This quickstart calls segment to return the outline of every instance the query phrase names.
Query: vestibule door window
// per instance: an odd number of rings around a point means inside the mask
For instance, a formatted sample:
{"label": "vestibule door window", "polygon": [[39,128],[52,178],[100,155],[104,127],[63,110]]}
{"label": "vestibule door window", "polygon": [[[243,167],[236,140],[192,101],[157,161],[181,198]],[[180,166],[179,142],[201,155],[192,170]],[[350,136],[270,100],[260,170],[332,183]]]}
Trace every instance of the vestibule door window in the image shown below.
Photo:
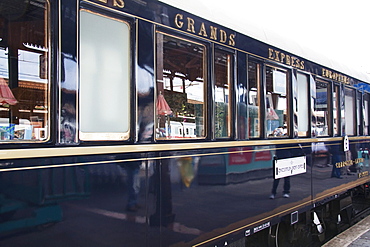
{"label": "vestibule door window", "polygon": [[216,138],[230,137],[230,130],[231,104],[230,100],[232,95],[231,94],[231,73],[232,55],[226,52],[216,50],[215,55],[215,59],[214,63],[215,69],[215,82],[214,89],[215,97],[214,95],[215,109],[215,128],[214,130]]}
{"label": "vestibule door window", "polygon": [[266,116],[265,125],[267,137],[289,137],[289,127],[290,129],[288,118],[290,113],[289,112],[287,94],[288,96],[288,85],[289,77],[287,71],[280,69],[268,66],[266,66]]}
{"label": "vestibule door window", "polygon": [[339,118],[340,108],[340,88],[338,85],[334,85],[333,96],[333,119],[334,127],[333,132],[334,130],[334,136],[338,136],[340,132],[340,120],[339,122],[340,116]]}
{"label": "vestibule door window", "polygon": [[299,137],[307,137],[309,134],[309,97],[309,77],[306,75],[298,73],[297,76],[297,81],[293,87],[294,93],[294,100],[293,102],[295,115],[294,116],[294,131],[296,131]]}
{"label": "vestibule door window", "polygon": [[329,109],[329,86],[327,82],[317,80],[315,84],[316,86],[314,90],[313,96],[313,102],[314,110],[312,118],[312,128],[313,136],[329,136],[329,124],[331,116]]}
{"label": "vestibule door window", "polygon": [[349,88],[345,88],[345,119],[344,117],[345,125],[345,134],[348,135],[356,135],[356,123],[357,119],[356,116],[356,112],[357,112],[355,108],[356,104],[356,99],[355,90]]}
{"label": "vestibule door window", "polygon": [[248,118],[249,138],[260,138],[260,110],[261,106],[260,101],[260,90],[261,68],[261,64],[256,62],[250,61],[248,64]]}
{"label": "vestibule door window", "polygon": [[130,81],[131,79],[130,26],[127,22],[117,19],[112,18],[88,11],[82,10],[80,13],[80,140],[123,140],[128,139],[130,126]]}
{"label": "vestibule door window", "polygon": [[369,98],[370,100],[369,94],[365,94],[364,97],[363,106],[362,111],[363,109],[363,113],[364,129],[364,135],[368,135],[369,133]]}

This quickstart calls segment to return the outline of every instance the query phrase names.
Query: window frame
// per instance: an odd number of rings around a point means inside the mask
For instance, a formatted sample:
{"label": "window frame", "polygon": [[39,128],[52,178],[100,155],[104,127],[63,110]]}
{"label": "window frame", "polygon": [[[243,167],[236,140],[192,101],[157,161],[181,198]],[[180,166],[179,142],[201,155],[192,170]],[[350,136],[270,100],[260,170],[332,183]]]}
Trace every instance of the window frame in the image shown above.
{"label": "window frame", "polygon": [[356,90],[356,116],[356,124],[357,136],[363,135],[364,131],[364,128],[363,111],[361,110],[363,105],[363,99],[364,101],[363,95],[360,91]]}
{"label": "window frame", "polygon": [[[297,71],[296,75],[292,75],[295,77],[296,77],[297,89],[298,91],[299,78],[298,80],[299,75],[303,76],[307,79],[306,84],[307,82],[307,91],[306,96],[307,102],[306,100],[307,106],[307,112],[306,112],[308,120],[307,121],[307,131],[306,135],[299,135],[299,133],[298,128],[297,131],[298,131],[297,136],[299,138],[306,138],[311,137],[311,125],[310,121],[311,117],[311,99],[310,101],[311,95],[311,77],[312,77],[310,73],[303,71]],[[293,107],[295,107],[295,104],[294,99],[295,95],[293,95]],[[300,100],[297,94],[297,105]],[[294,108],[293,111],[295,115],[296,113],[296,112]],[[293,126],[294,128],[295,123],[293,122]],[[293,115],[293,120],[294,121],[294,117]],[[298,122],[297,125],[299,127]],[[296,129],[292,130],[295,131],[295,130]],[[294,135],[296,134],[294,133],[293,133]],[[293,88],[292,91],[294,90]],[[298,104],[297,107],[298,109]]]}
{"label": "window frame", "polygon": [[[344,117],[345,135],[350,136],[357,136],[358,134],[358,130],[357,117],[358,119],[356,106],[357,102],[357,90],[354,88],[347,86],[343,86],[344,92],[343,98],[344,102],[344,116],[341,117]],[[351,94],[353,101],[352,110],[354,119],[353,128],[353,133],[349,134],[348,131],[347,127],[348,116],[346,116],[349,109],[348,108],[346,99],[347,93],[348,92],[352,92],[352,96]]]}
{"label": "window frame", "polygon": [[311,123],[312,133],[312,137],[320,138],[321,137],[328,137],[333,136],[333,126],[334,122],[333,113],[333,83],[332,81],[316,77],[318,78],[314,78],[315,85],[315,89],[311,89],[311,100],[313,96],[313,92],[317,94],[317,90],[316,87],[317,83],[324,83],[328,86],[326,86],[327,99],[326,108],[328,113],[327,120],[327,134],[323,135],[315,135],[313,134],[314,130],[312,127],[313,125],[312,120],[314,117],[315,109],[316,105],[314,102],[311,107],[312,111]]}
{"label": "window frame", "polygon": [[[208,124],[210,116],[209,105],[210,100],[207,96],[209,93],[210,87],[209,78],[209,63],[210,65],[209,55],[211,52],[210,45],[197,39],[168,30],[160,27],[156,27],[154,34],[154,55],[154,72],[155,70],[154,81],[155,79],[154,86],[155,90],[154,102],[157,102],[159,93],[158,88],[158,81],[163,81],[163,78],[158,80],[158,68],[157,64],[158,56],[158,48],[157,44],[158,34],[159,34],[183,41],[191,43],[203,47],[203,53],[202,57],[203,61],[203,99],[204,99],[203,106],[203,111],[202,115],[203,121],[203,129],[202,131],[203,135],[189,138],[182,137],[178,138],[157,137],[157,131],[158,121],[156,111],[157,113],[157,108],[155,104],[154,109],[155,114],[154,125],[155,132],[154,135],[154,140],[158,142],[163,141],[180,141],[199,140],[208,139],[210,131]],[[182,131],[183,135],[185,134],[185,126]]]}
{"label": "window frame", "polygon": [[[366,92],[363,93],[363,98],[362,103],[364,107],[363,109],[363,113],[366,113],[361,116],[363,116],[362,121],[364,125],[363,129],[363,133],[361,133],[365,136],[368,136],[370,132],[370,123],[369,125],[370,117],[369,111],[370,103],[370,94]],[[366,124],[367,122],[367,126]]]}
{"label": "window frame", "polygon": [[[43,124],[41,128],[31,128],[32,131],[30,139],[14,139],[15,133],[15,127],[23,124],[13,124],[10,115],[9,118],[9,130],[14,128],[11,139],[1,140],[0,144],[13,144],[17,145],[27,143],[27,144],[36,143],[47,143],[51,141],[53,136],[52,128],[54,124],[51,120],[54,115],[52,104],[52,70],[54,69],[52,65],[52,60],[55,54],[55,46],[52,46],[52,40],[56,37],[52,37],[55,35],[52,31],[52,5],[49,0],[45,0],[45,8],[42,10],[44,14],[43,25],[43,29],[45,32],[44,44],[48,47],[43,47],[42,44],[32,44],[27,42],[23,44],[25,48],[24,50],[18,48],[16,54],[11,55],[8,46],[4,49],[9,56],[20,56],[20,51],[24,51],[25,57],[30,50],[36,50],[41,51],[39,59],[40,64],[39,67],[40,79],[46,79],[47,81],[45,89],[42,93],[44,94],[46,103],[44,105],[47,111],[44,115]],[[19,85],[23,81],[24,88],[32,88],[33,85],[29,85],[29,80],[23,80],[18,80],[20,74],[19,70],[20,66],[19,64],[21,60],[17,58],[17,82]],[[30,122],[24,125],[34,126],[33,124],[32,118],[38,116],[30,116],[29,119],[24,119]],[[8,66],[8,73],[7,84],[9,83],[11,75],[10,74],[10,69]],[[9,112],[13,111],[9,103]],[[38,138],[33,139],[33,135],[40,136]],[[39,110],[39,109],[34,108],[30,111]],[[19,113],[21,109],[15,110]],[[23,120],[21,117],[17,121]],[[39,129],[37,132],[34,130]],[[8,65],[9,63],[9,57],[8,59]],[[28,109],[22,109],[26,111]],[[6,81],[4,77],[4,82]],[[13,119],[15,116],[12,116]]]}
{"label": "window frame", "polygon": [[[264,121],[265,115],[265,110],[266,100],[261,99],[265,99],[265,95],[264,70],[265,65],[264,61],[258,59],[254,57],[249,57],[246,64],[247,78],[247,116],[248,119],[247,124],[247,135],[248,139],[265,139],[265,125]],[[256,68],[257,69],[256,74],[257,79],[256,83],[257,87],[257,94],[256,99],[258,104],[258,108],[257,112],[258,112],[257,120],[258,136],[251,136],[250,134],[251,130],[250,126],[252,125],[250,117],[249,106],[251,106],[249,93],[251,88],[249,81],[250,78],[249,73],[249,63],[253,63],[257,65]]]}
{"label": "window frame", "polygon": [[[212,84],[213,90],[213,95],[212,99],[213,105],[213,116],[214,122],[212,131],[213,131],[215,139],[229,139],[233,137],[234,129],[233,120],[235,116],[233,109],[235,109],[235,103],[234,105],[236,95],[235,92],[235,77],[236,77],[235,73],[236,61],[235,62],[236,57],[235,52],[230,51],[229,49],[225,49],[218,46],[213,49],[213,77],[214,79]],[[228,106],[227,105],[228,113],[226,118],[227,132],[227,136],[216,136],[216,132],[215,128],[216,124],[216,99],[215,101],[216,93],[216,71],[215,60],[217,51],[229,55],[229,61],[227,69],[227,79],[229,87],[228,92],[229,93]]]}
{"label": "window frame", "polygon": [[[337,83],[333,82],[332,81],[331,98],[331,113],[332,121],[331,119],[332,126],[330,130],[332,131],[331,137],[332,136],[340,136],[342,132],[341,125],[341,96],[342,98],[341,91],[341,85]],[[334,108],[334,104],[336,104],[336,115],[334,109]],[[334,93],[336,93],[336,98],[334,98]],[[334,121],[336,116],[336,122]],[[337,128],[336,132],[335,129],[335,128]]]}
{"label": "window frame", "polygon": [[[284,139],[293,138],[293,128],[292,124],[293,124],[292,114],[293,110],[292,87],[292,68],[285,66],[280,66],[280,65],[268,62],[265,62],[263,65],[262,75],[263,81],[262,89],[263,91],[261,95],[263,97],[264,107],[261,111],[263,114],[263,125],[262,123],[263,133],[260,135],[265,139]],[[285,121],[283,118],[283,124],[285,123],[287,124],[286,129],[286,134],[281,136],[268,136],[267,123],[267,105],[268,107],[267,100],[268,96],[267,95],[267,70],[268,66],[274,70],[277,70],[285,73],[286,77],[285,91],[286,111],[286,115],[287,119]]]}

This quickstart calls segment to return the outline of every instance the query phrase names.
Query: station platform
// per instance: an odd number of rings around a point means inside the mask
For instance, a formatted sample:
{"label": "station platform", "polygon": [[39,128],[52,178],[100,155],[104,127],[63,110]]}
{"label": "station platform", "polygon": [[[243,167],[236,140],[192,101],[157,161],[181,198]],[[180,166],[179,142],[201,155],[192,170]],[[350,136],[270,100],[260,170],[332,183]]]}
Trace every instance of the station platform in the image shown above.
{"label": "station platform", "polygon": [[369,247],[370,245],[370,216],[367,216],[367,217],[357,223],[348,229],[344,231],[335,237],[325,244],[322,246],[324,247]]}

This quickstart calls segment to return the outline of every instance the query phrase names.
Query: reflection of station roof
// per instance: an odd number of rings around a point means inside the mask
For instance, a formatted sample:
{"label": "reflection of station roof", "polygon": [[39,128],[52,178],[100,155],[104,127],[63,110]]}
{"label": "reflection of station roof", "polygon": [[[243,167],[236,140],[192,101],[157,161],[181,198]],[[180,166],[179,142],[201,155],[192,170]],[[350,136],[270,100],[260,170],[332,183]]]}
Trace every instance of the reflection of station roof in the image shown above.
{"label": "reflection of station roof", "polygon": [[[245,16],[238,15],[235,8],[244,8],[245,12],[244,12],[246,16],[250,10],[247,3],[243,5],[238,3],[237,5],[227,2],[223,2],[223,4],[217,4],[211,1],[187,0],[160,0],[160,1],[178,8],[205,19],[226,27],[250,37],[251,37],[296,55],[319,64],[346,74],[360,80],[370,82],[370,75],[365,73],[365,71],[360,71],[349,67],[342,62],[331,59],[322,54],[320,54],[307,47],[304,47],[290,40],[284,39],[275,32],[263,29],[246,20]],[[289,18],[289,16],[283,17],[288,13],[277,13],[277,18]],[[264,18],[263,10],[261,8],[261,18]],[[304,7],[300,10],[304,12]],[[290,28],[286,26],[282,28]],[[311,35],[315,35],[313,31]],[[313,18],[317,18],[314,15]]]}
{"label": "reflection of station roof", "polygon": [[195,81],[198,77],[202,77],[203,73],[202,69],[203,67],[202,63],[203,59],[203,50],[201,46],[195,45],[188,45],[181,42],[168,41],[166,45],[163,50],[164,54],[163,69],[169,72],[174,76],[176,73],[180,73],[185,76],[185,78],[191,81]]}
{"label": "reflection of station roof", "polygon": [[[165,75],[170,78],[173,77],[178,77],[186,80],[193,81],[203,81],[203,72],[204,48],[200,45],[186,42],[182,42],[174,40],[168,39],[170,40],[165,39],[166,44],[163,48],[163,70],[165,71]],[[227,71],[225,67],[227,63],[225,55],[221,54],[215,58],[215,68],[216,78],[226,78]],[[223,86],[224,82],[220,82],[216,80],[216,86]]]}
{"label": "reflection of station roof", "polygon": [[[45,17],[44,1],[8,1],[1,5],[0,12],[0,16],[4,17],[6,18],[0,18],[0,36],[3,40],[0,40],[0,47],[7,47],[9,41],[14,49],[19,49],[24,50],[25,48],[24,43],[33,44],[39,44],[35,46],[40,46],[46,40],[45,23],[44,19]],[[9,26],[8,28],[4,28],[5,25]],[[11,41],[7,40],[11,37]],[[9,22],[6,25],[6,20]]]}

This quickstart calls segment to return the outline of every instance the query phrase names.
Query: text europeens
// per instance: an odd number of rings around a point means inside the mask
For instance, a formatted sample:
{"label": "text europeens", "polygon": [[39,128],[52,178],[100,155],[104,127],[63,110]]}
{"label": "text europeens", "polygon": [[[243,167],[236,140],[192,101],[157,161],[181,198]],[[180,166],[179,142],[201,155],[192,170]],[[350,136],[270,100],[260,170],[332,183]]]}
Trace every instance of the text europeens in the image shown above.
{"label": "text europeens", "polygon": [[227,44],[231,46],[235,46],[235,33],[229,34],[224,30],[213,26],[206,26],[206,24],[202,22],[200,23],[196,23],[195,20],[189,17],[185,17],[181,14],[176,14],[174,21],[176,26],[178,28],[186,30],[188,32],[202,36],[213,40],[218,41],[221,43]]}
{"label": "text europeens", "polygon": [[346,76],[332,71],[327,69],[322,68],[322,76],[330,79],[338,81],[345,84],[350,84],[349,79],[350,78]]}

